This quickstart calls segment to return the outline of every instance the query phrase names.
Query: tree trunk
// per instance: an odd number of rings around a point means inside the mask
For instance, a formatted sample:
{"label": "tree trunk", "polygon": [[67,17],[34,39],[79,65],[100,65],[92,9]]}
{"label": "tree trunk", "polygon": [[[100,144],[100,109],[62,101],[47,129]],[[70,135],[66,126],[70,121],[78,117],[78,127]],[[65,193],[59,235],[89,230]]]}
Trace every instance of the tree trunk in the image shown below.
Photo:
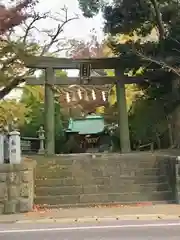
{"label": "tree trunk", "polygon": [[159,32],[159,39],[162,40],[163,40],[165,33],[164,25],[162,19],[161,12],[160,12],[157,0],[151,0],[151,2],[153,6],[155,13],[155,17],[157,25]]}
{"label": "tree trunk", "polygon": [[[174,147],[180,148],[180,106],[176,107],[176,108],[172,114],[172,137],[174,141]],[[172,88],[173,96],[176,98],[174,99],[179,99],[179,92],[180,82],[180,78],[178,77],[176,77],[172,82]]]}
{"label": "tree trunk", "polygon": [[173,134],[172,121],[172,116],[168,116],[167,120],[168,122],[168,135],[169,147],[172,148],[173,148],[174,144]]}
{"label": "tree trunk", "polygon": [[156,138],[157,148],[160,149],[161,149],[161,141],[158,133],[156,133]]}
{"label": "tree trunk", "polygon": [[0,100],[2,99],[7,95],[20,84],[26,81],[24,79],[16,78],[6,86],[0,90]]}

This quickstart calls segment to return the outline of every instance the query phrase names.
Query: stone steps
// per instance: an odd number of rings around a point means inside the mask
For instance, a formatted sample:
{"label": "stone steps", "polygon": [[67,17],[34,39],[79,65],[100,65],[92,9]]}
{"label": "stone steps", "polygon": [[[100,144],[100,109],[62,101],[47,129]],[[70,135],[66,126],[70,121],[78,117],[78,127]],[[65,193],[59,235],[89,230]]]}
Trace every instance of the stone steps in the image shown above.
{"label": "stone steps", "polygon": [[[135,170],[133,169],[127,168],[123,169],[123,173],[120,167],[112,167],[112,168],[104,166],[104,167],[100,169],[93,167],[91,170],[91,174],[88,175],[91,177],[100,177],[98,176],[104,177],[119,176],[124,177],[129,176],[127,177],[136,176],[147,176],[162,175],[164,172],[164,168],[136,168]],[[65,168],[67,169],[61,168],[57,168],[41,169],[39,166],[37,170],[36,168],[36,173],[37,179],[44,179],[49,178],[47,179],[54,178],[52,179],[59,178],[70,178],[74,177],[73,174],[73,173],[70,168]],[[84,173],[86,176],[86,169],[82,169],[82,173],[80,174]]]}
{"label": "stone steps", "polygon": [[[46,187],[68,186],[78,186],[87,183],[89,186],[89,184],[104,185],[116,184],[118,182],[113,179],[115,178],[107,177],[100,177],[89,179],[83,179],[77,176],[77,178],[73,177],[63,178],[52,178],[40,179],[36,179],[35,185],[37,186],[35,187]],[[155,175],[150,175],[148,176],[136,176],[135,178],[133,177],[122,177],[122,175],[119,179],[119,182],[121,182],[125,184],[135,184],[161,183],[166,181],[167,180],[167,176],[165,175],[159,175],[161,176]]]}
{"label": "stone steps", "polygon": [[68,195],[46,196],[40,196],[35,198],[35,204],[42,205],[48,205],[46,206],[55,205],[61,206],[66,205],[77,206],[83,204],[87,206],[91,204],[105,204],[120,203],[118,204],[125,203],[145,202],[149,201],[152,202],[165,201],[169,202],[173,200],[171,191],[154,191],[150,193],[136,192],[120,193],[98,194],[85,194],[78,195],[76,194],[72,195]]}
{"label": "stone steps", "polygon": [[141,193],[157,191],[166,191],[170,190],[170,188],[167,182],[162,182],[164,183],[158,183],[138,184],[133,184],[129,183],[129,184],[122,183],[117,183],[114,185],[99,185],[79,186],[57,186],[52,188],[51,186],[37,187],[35,188],[35,192],[37,196],[47,196],[45,195],[51,196],[64,195],[85,194],[103,194],[108,192],[109,193],[122,193],[129,192],[127,193],[136,192],[141,192]]}
{"label": "stone steps", "polygon": [[[76,164],[77,163],[82,163],[84,166],[90,163],[87,161],[88,162],[81,160],[76,161],[78,162],[72,162],[67,160],[68,161],[64,162],[59,161],[54,163],[50,161],[49,161],[42,163],[38,163],[37,168],[38,169],[47,169],[50,167],[51,169],[56,168],[60,168],[64,169]],[[131,161],[127,161],[127,165],[130,166],[132,166],[132,168],[136,167],[147,168],[153,168],[160,167],[158,166],[162,163],[159,161],[143,161],[141,160],[136,162],[135,160]],[[91,160],[91,165],[96,166],[102,164],[107,166],[114,165],[119,165],[121,162],[121,160],[117,160],[117,158],[111,165],[108,160],[101,160],[96,162],[96,160]]]}
{"label": "stone steps", "polygon": [[37,160],[35,190],[35,203],[40,205],[67,206],[76,206],[94,204],[101,204],[122,203],[126,202],[128,203],[145,202],[149,201],[154,202],[172,201],[174,197],[172,193],[173,191],[169,173],[168,162],[166,158],[157,156],[151,153],[141,153],[119,154],[114,153],[114,154],[81,154],[61,155],[45,159],[38,155]]}

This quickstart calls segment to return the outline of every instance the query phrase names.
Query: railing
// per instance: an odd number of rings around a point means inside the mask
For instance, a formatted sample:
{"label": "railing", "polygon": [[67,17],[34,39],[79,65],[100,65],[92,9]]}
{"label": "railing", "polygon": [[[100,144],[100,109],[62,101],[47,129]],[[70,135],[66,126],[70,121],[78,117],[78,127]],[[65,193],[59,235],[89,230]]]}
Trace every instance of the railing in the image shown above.
{"label": "railing", "polygon": [[138,147],[139,152],[140,151],[144,151],[145,149],[145,151],[149,149],[149,150],[153,152],[154,150],[154,143],[152,142],[147,144],[141,145]]}
{"label": "railing", "polygon": [[40,144],[40,140],[39,138],[31,137],[21,137],[21,148],[22,154],[37,154],[39,152]]}
{"label": "railing", "polygon": [[21,137],[21,148],[22,154],[28,155],[35,154],[44,154],[45,150],[44,149],[44,143],[45,139],[40,137],[40,136],[36,137]]}

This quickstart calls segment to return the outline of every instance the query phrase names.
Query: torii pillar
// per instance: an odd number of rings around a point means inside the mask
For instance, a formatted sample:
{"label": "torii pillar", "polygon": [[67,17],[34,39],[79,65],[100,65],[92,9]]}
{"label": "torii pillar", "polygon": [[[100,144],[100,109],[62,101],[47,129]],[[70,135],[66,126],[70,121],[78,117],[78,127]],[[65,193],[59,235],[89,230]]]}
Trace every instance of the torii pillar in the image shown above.
{"label": "torii pillar", "polygon": [[118,113],[118,119],[119,131],[120,142],[121,152],[124,153],[129,153],[131,150],[130,141],[129,126],[128,119],[128,115],[126,99],[125,85],[123,80],[122,77],[122,73],[119,69],[115,69],[115,75],[117,79],[116,88],[117,101]]}
{"label": "torii pillar", "polygon": [[54,97],[54,93],[52,88],[54,84],[54,80],[55,78],[54,73],[54,69],[51,67],[45,69],[45,99],[44,103],[45,125],[45,136],[46,138],[45,151],[47,155],[54,155],[55,153],[55,114]]}

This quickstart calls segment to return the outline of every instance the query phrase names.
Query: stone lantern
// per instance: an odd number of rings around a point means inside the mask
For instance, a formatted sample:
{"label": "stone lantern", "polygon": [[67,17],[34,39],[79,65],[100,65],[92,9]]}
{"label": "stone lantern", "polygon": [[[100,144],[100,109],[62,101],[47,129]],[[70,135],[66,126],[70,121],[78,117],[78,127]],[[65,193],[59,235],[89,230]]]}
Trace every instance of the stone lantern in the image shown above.
{"label": "stone lantern", "polygon": [[39,154],[44,154],[45,152],[44,144],[45,138],[45,131],[43,127],[44,126],[40,126],[39,130],[37,131],[39,140],[40,140],[40,147],[38,153]]}

